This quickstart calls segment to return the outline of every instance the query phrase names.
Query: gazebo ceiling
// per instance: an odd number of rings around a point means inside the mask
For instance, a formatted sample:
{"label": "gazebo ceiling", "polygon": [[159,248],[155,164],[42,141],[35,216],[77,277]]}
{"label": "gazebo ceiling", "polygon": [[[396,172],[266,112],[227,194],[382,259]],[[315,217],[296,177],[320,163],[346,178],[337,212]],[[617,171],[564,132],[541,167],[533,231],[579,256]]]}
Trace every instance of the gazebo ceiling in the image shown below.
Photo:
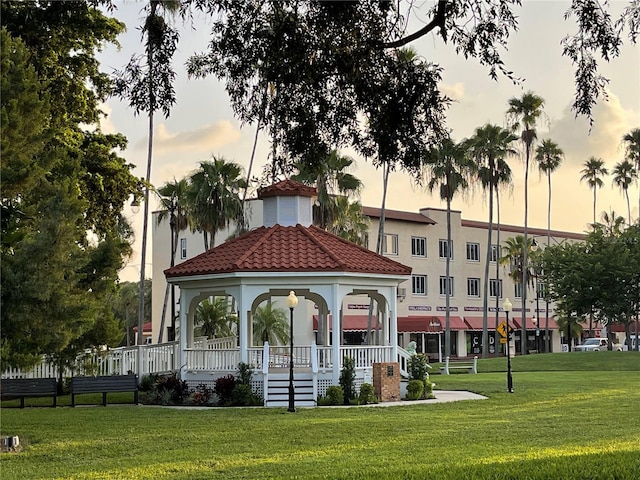
{"label": "gazebo ceiling", "polygon": [[236,272],[346,272],[382,275],[411,275],[411,268],[334,235],[314,226],[306,227],[299,225],[286,227],[278,224],[271,227],[260,227],[164,271],[167,278],[184,277]]}

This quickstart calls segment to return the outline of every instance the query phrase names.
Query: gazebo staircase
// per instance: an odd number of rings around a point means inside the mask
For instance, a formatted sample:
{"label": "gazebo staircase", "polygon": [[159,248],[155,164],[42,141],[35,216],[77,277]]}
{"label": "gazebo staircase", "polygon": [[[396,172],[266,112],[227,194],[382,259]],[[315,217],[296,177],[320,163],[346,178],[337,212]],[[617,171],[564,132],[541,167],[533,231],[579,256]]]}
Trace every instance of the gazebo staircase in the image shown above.
{"label": "gazebo staircase", "polygon": [[[270,407],[287,407],[289,396],[289,371],[286,369],[279,368],[270,370],[267,383],[268,395],[265,395],[265,406]],[[294,370],[294,377],[295,407],[311,407],[316,405],[316,400],[314,397],[314,390],[313,377],[311,371],[304,371]]]}

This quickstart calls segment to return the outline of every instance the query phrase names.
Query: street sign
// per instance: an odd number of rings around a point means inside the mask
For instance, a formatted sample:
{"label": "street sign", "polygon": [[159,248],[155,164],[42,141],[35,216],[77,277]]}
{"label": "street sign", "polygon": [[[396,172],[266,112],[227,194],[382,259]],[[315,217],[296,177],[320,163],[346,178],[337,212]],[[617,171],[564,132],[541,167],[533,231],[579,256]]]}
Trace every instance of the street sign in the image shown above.
{"label": "street sign", "polygon": [[507,342],[507,338],[503,337],[501,338],[500,339],[500,344],[506,344]]}
{"label": "street sign", "polygon": [[504,321],[500,322],[497,328],[498,333],[502,336],[500,337],[506,338],[507,336],[507,332],[508,328],[506,322],[507,321]]}

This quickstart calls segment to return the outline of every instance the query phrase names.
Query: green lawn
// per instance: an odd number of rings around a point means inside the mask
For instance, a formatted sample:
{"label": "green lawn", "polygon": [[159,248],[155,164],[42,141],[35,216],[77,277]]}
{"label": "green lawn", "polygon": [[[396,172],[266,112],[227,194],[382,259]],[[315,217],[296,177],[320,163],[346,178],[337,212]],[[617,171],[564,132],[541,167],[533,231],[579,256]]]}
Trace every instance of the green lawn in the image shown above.
{"label": "green lawn", "polygon": [[20,453],[0,456],[0,476],[4,479],[195,479],[207,478],[244,479],[285,478],[374,479],[637,479],[640,471],[640,355],[634,352],[596,352],[583,354],[555,354],[518,357],[513,360],[514,394],[506,393],[505,358],[479,360],[480,375],[432,375],[438,389],[464,389],[487,395],[489,400],[379,408],[300,409],[293,415],[282,409],[210,409],[202,410],[125,406],[62,408],[1,409],[1,434],[19,435],[26,448]]}

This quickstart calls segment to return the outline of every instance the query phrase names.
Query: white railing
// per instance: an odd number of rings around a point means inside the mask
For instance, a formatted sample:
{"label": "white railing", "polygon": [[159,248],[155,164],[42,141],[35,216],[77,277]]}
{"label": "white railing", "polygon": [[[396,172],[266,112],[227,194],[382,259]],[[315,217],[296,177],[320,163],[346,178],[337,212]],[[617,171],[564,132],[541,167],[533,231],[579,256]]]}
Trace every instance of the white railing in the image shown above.
{"label": "white railing", "polygon": [[240,361],[240,354],[239,349],[228,349],[224,350],[220,349],[214,350],[186,349],[186,360],[185,369],[193,371],[235,371]]}
{"label": "white railing", "polygon": [[238,340],[236,336],[229,336],[231,337],[215,338],[211,339],[203,338],[194,339],[193,346],[194,349],[232,349],[238,347]]}
{"label": "white railing", "polygon": [[[270,346],[269,355],[269,367],[289,367],[290,357],[290,348],[287,346]],[[311,367],[311,346],[294,346],[293,351],[293,359],[294,367]]]}
{"label": "white railing", "polygon": [[393,347],[389,346],[356,346],[352,347],[348,346],[342,346],[340,349],[342,360],[346,357],[352,357],[355,361],[355,368],[362,368],[371,367],[375,363],[391,362],[392,360]]}
{"label": "white railing", "polygon": [[412,355],[406,350],[398,346],[397,351],[397,356],[398,356],[397,360],[399,365],[401,376],[409,377],[408,364],[409,360]]}

